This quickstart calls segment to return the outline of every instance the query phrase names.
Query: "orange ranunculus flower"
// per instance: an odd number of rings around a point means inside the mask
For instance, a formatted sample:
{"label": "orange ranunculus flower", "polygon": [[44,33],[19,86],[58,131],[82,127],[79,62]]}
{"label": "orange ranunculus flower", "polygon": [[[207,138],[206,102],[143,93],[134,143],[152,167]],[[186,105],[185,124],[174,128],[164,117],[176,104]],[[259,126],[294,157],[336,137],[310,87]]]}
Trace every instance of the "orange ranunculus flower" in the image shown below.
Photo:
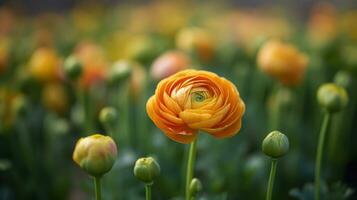
{"label": "orange ranunculus flower", "polygon": [[183,70],[161,81],[156,88],[155,94],[148,101],[146,106],[148,115],[152,119],[156,126],[162,130],[170,139],[182,143],[190,143],[195,139],[198,131],[204,131],[218,138],[222,138],[232,136],[240,130],[241,126],[241,120],[245,110],[245,105],[240,96],[238,91],[233,83],[213,73],[205,71],[189,70]]}
{"label": "orange ranunculus flower", "polygon": [[305,54],[299,52],[294,46],[282,42],[277,40],[270,40],[263,45],[260,50],[257,56],[257,63],[261,70],[270,75],[276,78],[283,84],[288,86],[292,86],[297,84],[302,81],[305,70],[308,63],[308,59]]}

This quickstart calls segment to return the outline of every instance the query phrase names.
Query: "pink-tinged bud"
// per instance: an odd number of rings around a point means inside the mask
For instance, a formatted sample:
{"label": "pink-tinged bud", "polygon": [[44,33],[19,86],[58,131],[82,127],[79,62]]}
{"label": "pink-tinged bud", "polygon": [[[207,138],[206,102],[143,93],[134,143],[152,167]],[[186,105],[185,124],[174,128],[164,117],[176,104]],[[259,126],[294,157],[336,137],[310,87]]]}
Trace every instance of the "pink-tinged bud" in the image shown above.
{"label": "pink-tinged bud", "polygon": [[179,71],[185,69],[189,67],[191,63],[190,59],[182,52],[178,51],[170,51],[163,54],[156,59],[153,64],[151,68],[151,74],[154,79],[159,80],[160,80],[174,74]]}
{"label": "pink-tinged bud", "polygon": [[115,162],[117,155],[117,148],[115,143],[111,137],[99,134],[95,134],[90,136],[79,139],[76,144],[73,154],[73,160],[87,173],[95,177],[99,177],[110,171]]}

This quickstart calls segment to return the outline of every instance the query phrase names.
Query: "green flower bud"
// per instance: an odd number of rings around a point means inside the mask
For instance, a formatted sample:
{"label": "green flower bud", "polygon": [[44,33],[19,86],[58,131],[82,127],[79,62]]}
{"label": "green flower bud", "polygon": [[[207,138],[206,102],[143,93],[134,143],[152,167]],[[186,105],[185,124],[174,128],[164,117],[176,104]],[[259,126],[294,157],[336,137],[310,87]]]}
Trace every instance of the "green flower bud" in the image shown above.
{"label": "green flower bud", "polygon": [[19,116],[24,115],[26,112],[27,103],[24,97],[22,96],[17,96],[14,100],[14,102],[12,106],[14,107],[12,107],[14,114],[15,112],[17,116]]}
{"label": "green flower bud", "polygon": [[201,181],[197,178],[193,178],[191,181],[190,186],[190,190],[189,188],[191,196],[196,196],[198,192],[200,192],[202,189],[202,185]]}
{"label": "green flower bud", "polygon": [[278,131],[271,131],[273,132],[269,133],[263,141],[262,146],[262,151],[268,156],[275,159],[283,156],[288,152],[289,148],[289,141],[286,135]]}
{"label": "green flower bud", "polygon": [[52,130],[54,134],[59,135],[64,135],[68,133],[70,128],[68,122],[64,119],[56,119],[56,121],[52,122],[51,126],[53,126],[50,128],[54,128]]}
{"label": "green flower bud", "polygon": [[80,62],[76,57],[72,56],[71,56],[67,58],[64,63],[64,71],[67,77],[71,79],[71,80],[75,80],[76,79],[81,75],[82,71],[82,66]]}
{"label": "green flower bud", "polygon": [[321,106],[329,112],[331,113],[340,111],[341,109],[347,105],[348,101],[348,97],[347,93],[344,88],[333,83],[326,83],[319,87],[317,94],[317,100],[320,105]]}
{"label": "green flower bud", "polygon": [[86,172],[92,176],[99,177],[110,171],[115,162],[117,155],[117,148],[115,143],[111,137],[98,134],[93,135],[79,139],[75,147],[73,154],[73,160]]}
{"label": "green flower bud", "polygon": [[152,184],[154,179],[160,174],[160,167],[158,163],[151,157],[145,157],[137,160],[134,167],[134,173],[135,177],[147,184]]}
{"label": "green flower bud", "polygon": [[350,73],[346,71],[339,71],[334,77],[334,82],[338,85],[342,87],[347,88],[352,84],[352,77]]}
{"label": "green flower bud", "polygon": [[99,119],[101,123],[105,126],[113,127],[117,122],[117,118],[118,118],[116,109],[112,107],[104,107],[100,112]]}
{"label": "green flower bud", "polygon": [[109,72],[108,77],[110,82],[115,84],[127,78],[131,75],[132,67],[133,63],[126,61],[122,60],[124,61],[118,61],[114,63],[110,71]]}

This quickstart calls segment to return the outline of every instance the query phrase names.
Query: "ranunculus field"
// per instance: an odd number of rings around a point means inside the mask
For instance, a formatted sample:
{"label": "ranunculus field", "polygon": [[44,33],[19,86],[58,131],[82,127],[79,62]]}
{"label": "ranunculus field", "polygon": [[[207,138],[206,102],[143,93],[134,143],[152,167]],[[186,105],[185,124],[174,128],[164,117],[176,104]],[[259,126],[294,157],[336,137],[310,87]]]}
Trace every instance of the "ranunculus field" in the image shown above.
{"label": "ranunculus field", "polygon": [[213,1],[100,1],[0,0],[0,200],[263,200],[357,200],[357,5],[355,1],[257,1],[235,0]]}

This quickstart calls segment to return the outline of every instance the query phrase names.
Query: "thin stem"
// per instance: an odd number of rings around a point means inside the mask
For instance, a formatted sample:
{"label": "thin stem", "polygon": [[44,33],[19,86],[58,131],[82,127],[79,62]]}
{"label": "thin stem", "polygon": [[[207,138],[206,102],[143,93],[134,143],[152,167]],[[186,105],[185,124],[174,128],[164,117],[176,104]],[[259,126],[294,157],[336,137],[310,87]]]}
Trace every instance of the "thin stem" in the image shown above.
{"label": "thin stem", "polygon": [[92,115],[90,106],[90,96],[89,91],[81,91],[81,100],[82,112],[84,119],[84,129],[85,135],[88,135],[91,130],[92,132],[92,124],[91,119]]}
{"label": "thin stem", "polygon": [[146,200],[151,200],[151,184],[146,184],[145,188],[146,190]]}
{"label": "thin stem", "polygon": [[108,135],[113,138],[115,134],[115,127],[113,127],[113,125],[104,124],[104,128],[107,134]]}
{"label": "thin stem", "polygon": [[96,200],[101,200],[101,177],[94,177],[95,188],[95,192]]}
{"label": "thin stem", "polygon": [[197,140],[196,138],[190,145],[190,147],[188,159],[186,175],[186,181],[185,200],[190,200],[190,184],[193,177],[193,171],[196,154],[196,150]]}
{"label": "thin stem", "polygon": [[[119,116],[123,116],[119,122],[118,127],[121,127],[122,132],[127,134],[121,135],[121,139],[124,141],[123,143],[129,144],[131,147],[133,142],[131,138],[132,136],[128,133],[132,133],[130,129],[129,112],[129,104],[130,106],[129,97],[130,93],[128,83],[128,81],[121,81],[117,86],[116,91],[117,89],[117,109],[119,113]],[[120,136],[115,136],[118,137]]]}
{"label": "thin stem", "polygon": [[273,95],[274,101],[271,120],[271,129],[275,130],[281,128],[281,117],[283,113],[284,107],[282,100],[282,95],[285,91],[283,90],[287,89],[279,83],[276,83],[273,90],[272,95]]}
{"label": "thin stem", "polygon": [[266,200],[270,200],[272,199],[272,195],[274,183],[276,171],[277,163],[277,159],[272,159],[271,165],[271,169],[269,178],[268,187],[266,195]]}
{"label": "thin stem", "polygon": [[314,194],[314,198],[315,200],[319,200],[320,198],[320,185],[321,167],[321,162],[323,154],[324,143],[327,130],[330,119],[330,113],[326,113],[324,116],[324,117],[319,137],[317,152],[315,166],[315,181]]}

